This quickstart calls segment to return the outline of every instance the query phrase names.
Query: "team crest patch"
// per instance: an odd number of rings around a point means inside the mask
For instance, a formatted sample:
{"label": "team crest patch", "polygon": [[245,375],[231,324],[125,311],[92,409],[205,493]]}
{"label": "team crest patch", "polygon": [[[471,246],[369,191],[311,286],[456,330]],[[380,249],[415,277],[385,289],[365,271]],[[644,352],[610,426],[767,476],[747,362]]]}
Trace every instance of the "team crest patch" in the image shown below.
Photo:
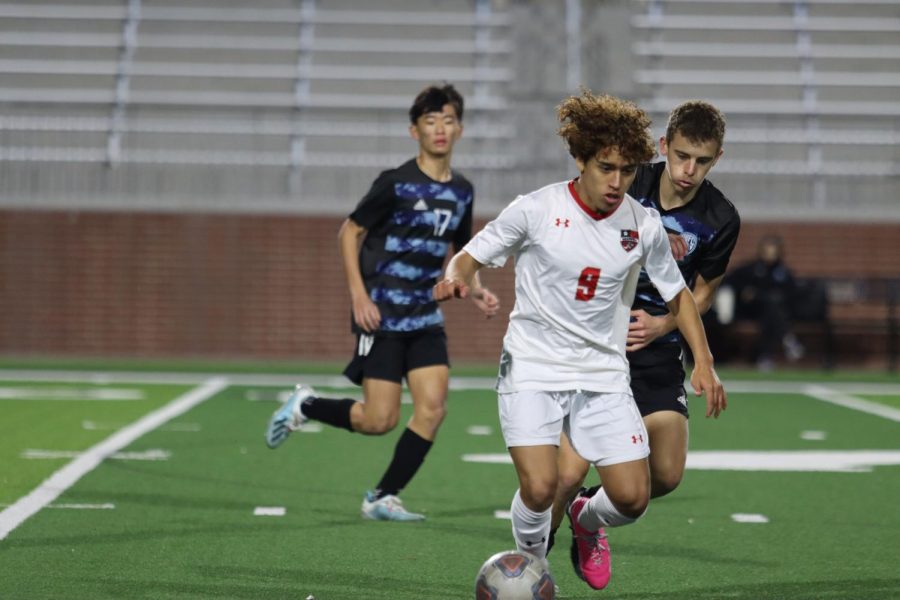
{"label": "team crest patch", "polygon": [[630,251],[634,249],[638,244],[639,236],[638,231],[634,230],[621,230],[621,237],[620,241],[622,246],[626,251]]}
{"label": "team crest patch", "polygon": [[681,236],[685,241],[688,247],[687,254],[691,254],[696,248],[698,244],[698,238],[696,234],[689,232],[682,232]]}

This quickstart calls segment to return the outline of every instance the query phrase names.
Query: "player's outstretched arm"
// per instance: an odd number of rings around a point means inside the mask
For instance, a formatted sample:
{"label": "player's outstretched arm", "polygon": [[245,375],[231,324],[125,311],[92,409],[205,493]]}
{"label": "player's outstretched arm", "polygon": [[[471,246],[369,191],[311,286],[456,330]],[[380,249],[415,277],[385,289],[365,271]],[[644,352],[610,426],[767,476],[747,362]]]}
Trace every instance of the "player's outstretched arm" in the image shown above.
{"label": "player's outstretched arm", "polygon": [[692,293],[685,287],[677,296],[667,303],[670,311],[674,317],[679,329],[689,346],[694,357],[694,369],[691,376],[691,383],[697,395],[705,394],[707,403],[706,416],[718,417],[721,412],[727,408],[727,398],[724,388],[715,371],[713,364],[713,358],[709,348],[704,329]]}
{"label": "player's outstretched arm", "polygon": [[[468,298],[476,281],[476,274],[484,265],[477,261],[465,251],[461,250],[451,258],[443,277],[433,288],[433,297],[436,301],[440,302],[455,298]],[[477,291],[484,291],[478,286]]]}

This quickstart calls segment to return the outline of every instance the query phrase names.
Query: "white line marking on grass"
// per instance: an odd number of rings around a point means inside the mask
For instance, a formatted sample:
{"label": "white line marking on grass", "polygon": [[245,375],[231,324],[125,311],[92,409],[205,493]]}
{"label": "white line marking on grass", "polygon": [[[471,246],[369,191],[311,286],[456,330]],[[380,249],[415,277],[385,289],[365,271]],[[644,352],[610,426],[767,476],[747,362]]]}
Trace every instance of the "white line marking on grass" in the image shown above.
{"label": "white line marking on grass", "polygon": [[[0,381],[29,381],[74,382],[101,384],[167,384],[198,385],[211,378],[218,377],[222,373],[146,372],[122,371],[114,372],[48,370],[36,369],[0,369]],[[298,381],[314,386],[345,390],[360,389],[342,376],[321,374],[252,374],[234,373],[227,376],[232,385],[265,387],[284,386],[292,389]],[[767,394],[780,393],[803,394],[806,387],[817,383],[799,381],[789,382],[733,380],[724,382],[728,392],[752,394]],[[900,383],[828,382],[829,389],[850,394],[900,395]],[[496,383],[496,377],[450,377],[450,390],[494,390]]]}
{"label": "white line marking on grass", "polygon": [[[111,459],[126,460],[151,461],[161,461],[168,460],[171,456],[171,452],[161,449],[151,449],[146,451],[126,452],[117,452],[107,457]],[[26,449],[20,454],[21,458],[30,459],[49,459],[76,458],[84,454],[85,452],[77,451],[44,450],[40,449]]]}
{"label": "white line marking on grass", "polygon": [[739,523],[758,523],[763,524],[769,522],[769,518],[762,514],[740,513],[736,513],[731,515],[732,520]]}
{"label": "white line marking on grass", "polygon": [[497,519],[511,520],[512,516],[511,511],[507,510],[494,510],[494,517]]}
{"label": "white line marking on grass", "polygon": [[0,400],[40,400],[53,401],[62,400],[66,401],[77,400],[118,401],[128,401],[143,400],[145,396],[143,390],[135,389],[101,388],[87,389],[65,388],[24,388],[0,387]]}
{"label": "white line marking on grass", "polygon": [[285,516],[286,512],[286,507],[269,507],[259,506],[255,507],[253,515],[258,516]]}
{"label": "white line marking on grass", "polygon": [[725,451],[688,452],[686,468],[702,470],[775,471],[828,472],[871,472],[874,466],[900,465],[900,450],[859,450],[855,451]]}
{"label": "white line marking on grass", "polygon": [[[110,510],[115,509],[115,504],[113,503],[94,504],[76,503],[59,503],[55,504],[50,504],[44,508],[53,509],[63,509],[86,510]],[[12,505],[7,504],[0,504],[0,508],[5,508]]]}
{"label": "white line marking on grass", "polygon": [[502,454],[493,454],[490,453],[486,454],[466,454],[461,457],[464,462],[497,464],[512,464],[512,460],[509,454],[504,453]]}
{"label": "white line marking on grass", "polygon": [[816,385],[807,385],[804,389],[804,393],[809,396],[819,400],[855,410],[879,416],[896,422],[900,422],[900,410],[883,404],[862,399],[827,387]]}
{"label": "white line marking on grass", "polygon": [[11,532],[28,518],[51,503],[86,474],[94,469],[106,458],[116,453],[143,435],[191,409],[226,388],[230,384],[226,378],[216,377],[191,390],[164,406],[148,414],[94,446],[54,473],[37,488],[0,513],[0,540],[5,539]]}
{"label": "white line marking on grass", "polygon": [[801,432],[800,437],[801,439],[809,441],[822,441],[826,439],[827,435],[825,431],[813,430],[806,430]]}
{"label": "white line marking on grass", "polygon": [[[169,423],[159,428],[159,431],[182,432],[197,432],[201,431],[201,425],[197,423]],[[97,422],[85,419],[82,423],[82,428],[86,430],[119,430],[127,424],[121,423]]]}
{"label": "white line marking on grass", "polygon": [[[688,453],[686,467],[690,469],[707,470],[760,471],[845,472],[870,472],[876,466],[885,466],[900,465],[900,450],[860,450],[858,451],[693,451]],[[499,464],[513,464],[509,454],[468,454],[461,456],[464,462]]]}
{"label": "white line marking on grass", "polygon": [[472,425],[466,429],[466,433],[476,436],[487,436],[492,434],[493,430],[490,426],[478,425]]}

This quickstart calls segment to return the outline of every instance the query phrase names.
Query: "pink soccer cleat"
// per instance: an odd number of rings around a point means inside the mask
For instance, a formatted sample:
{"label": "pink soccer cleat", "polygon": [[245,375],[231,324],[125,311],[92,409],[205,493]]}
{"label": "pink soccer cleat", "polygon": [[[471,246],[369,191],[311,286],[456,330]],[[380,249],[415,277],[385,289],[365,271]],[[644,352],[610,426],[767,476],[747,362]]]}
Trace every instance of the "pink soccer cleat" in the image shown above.
{"label": "pink soccer cleat", "polygon": [[611,575],[610,551],[606,536],[603,528],[591,533],[578,523],[578,516],[591,498],[584,496],[579,496],[570,503],[567,510],[573,532],[573,544],[577,549],[577,561],[573,552],[573,566],[577,575],[587,583],[593,589],[603,589],[608,585]]}

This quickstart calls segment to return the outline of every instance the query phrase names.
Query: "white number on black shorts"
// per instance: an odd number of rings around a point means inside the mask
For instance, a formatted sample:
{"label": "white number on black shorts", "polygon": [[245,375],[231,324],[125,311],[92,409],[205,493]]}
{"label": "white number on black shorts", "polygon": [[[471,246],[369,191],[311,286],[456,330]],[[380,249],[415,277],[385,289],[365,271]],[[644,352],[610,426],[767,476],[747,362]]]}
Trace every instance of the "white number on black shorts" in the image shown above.
{"label": "white number on black shorts", "polygon": [[358,356],[367,356],[371,350],[374,343],[374,335],[363,334],[359,336],[358,349]]}

